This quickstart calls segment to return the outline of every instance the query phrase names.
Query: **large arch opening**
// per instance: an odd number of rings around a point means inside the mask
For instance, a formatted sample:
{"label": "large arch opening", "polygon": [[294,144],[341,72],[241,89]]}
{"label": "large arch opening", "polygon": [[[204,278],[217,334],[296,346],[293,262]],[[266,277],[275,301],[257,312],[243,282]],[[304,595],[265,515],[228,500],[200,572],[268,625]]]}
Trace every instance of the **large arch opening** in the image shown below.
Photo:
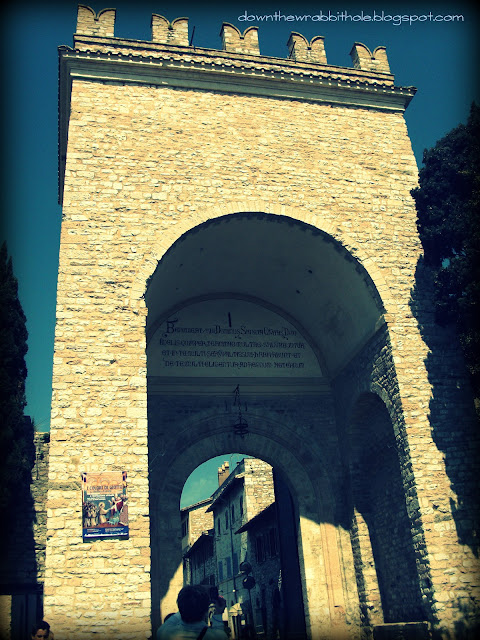
{"label": "large arch opening", "polygon": [[[329,583],[320,564],[307,561],[320,553],[320,538],[332,532],[320,531],[332,518],[332,493],[327,476],[314,463],[322,458],[320,451],[314,451],[295,434],[291,423],[284,423],[270,413],[248,410],[249,433],[244,437],[241,448],[247,455],[264,460],[273,466],[294,499],[296,519],[298,525],[296,542],[299,556],[303,600],[306,604],[305,618],[315,627],[328,625],[329,609],[333,606],[333,583]],[[196,418],[176,423],[177,437],[151,464],[152,578],[152,595],[159,608],[153,615],[153,626],[159,623],[161,616],[175,609],[176,596],[183,583],[183,574],[181,550],[181,533],[179,519],[179,500],[186,479],[195,468],[213,455],[220,455],[238,445],[238,438],[230,427],[236,419],[236,411],[219,412],[214,409],[203,413],[199,423]],[[152,438],[151,449],[161,451],[161,439]],[[330,562],[337,552],[332,548]],[[332,546],[332,539],[326,542]]]}
{"label": "large arch opening", "polygon": [[[384,340],[383,304],[374,284],[364,267],[332,237],[309,225],[281,216],[258,213],[240,213],[211,220],[184,234],[163,256],[149,282],[145,298],[148,307],[147,336],[153,627],[175,606],[175,599],[183,581],[178,504],[185,480],[198,465],[216,455],[238,450],[269,463],[279,474],[293,498],[297,528],[295,532],[307,636],[314,638],[331,630],[346,634],[362,624],[351,531],[353,514],[349,463],[338,427],[335,384],[347,366],[375,340]],[[242,417],[234,397],[235,389],[241,393]],[[248,425],[237,430],[239,418]]]}

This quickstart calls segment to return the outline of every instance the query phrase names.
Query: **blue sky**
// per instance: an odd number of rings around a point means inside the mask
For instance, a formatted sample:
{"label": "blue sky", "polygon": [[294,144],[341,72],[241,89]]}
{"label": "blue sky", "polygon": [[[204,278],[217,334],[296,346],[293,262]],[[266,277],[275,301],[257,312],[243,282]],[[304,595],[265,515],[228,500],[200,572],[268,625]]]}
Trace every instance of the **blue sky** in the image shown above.
{"label": "blue sky", "polygon": [[228,461],[231,473],[239,461],[248,456],[240,453],[227,454],[229,453],[213,458],[199,466],[189,477],[183,489],[180,505],[181,508],[195,504],[211,496],[218,487],[218,469],[224,462]]}
{"label": "blue sky", "polygon": [[[423,152],[454,127],[466,120],[471,103],[479,94],[475,70],[478,59],[476,40],[479,23],[473,4],[461,2],[409,3],[350,2],[297,0],[273,2],[251,1],[230,2],[136,1],[114,1],[106,3],[89,3],[95,12],[111,6],[117,9],[115,36],[149,40],[151,13],[159,13],[171,20],[182,16],[189,17],[190,34],[195,26],[194,46],[221,48],[219,33],[223,21],[230,22],[243,30],[248,26],[259,26],[260,51],[264,55],[287,57],[286,42],[291,31],[299,32],[309,39],[316,35],[324,35],[328,63],[351,67],[349,53],[354,42],[362,42],[372,50],[381,45],[386,46],[391,69],[398,86],[417,86],[418,92],[406,112],[406,119],[417,161],[420,166]],[[71,44],[76,25],[77,1],[16,2],[6,1],[1,8],[3,77],[3,172],[1,241],[6,239],[19,285],[20,299],[27,317],[29,336],[27,395],[27,411],[42,431],[49,428],[56,286],[61,210],[57,202],[57,46]],[[272,14],[275,10],[287,15],[335,15],[343,11],[355,18],[332,21],[241,21],[238,16]],[[431,12],[435,16],[463,15],[463,21],[433,21],[427,16]],[[362,10],[365,14],[385,17],[375,22],[359,21]],[[393,18],[398,15],[411,15],[414,19],[397,26]]]}

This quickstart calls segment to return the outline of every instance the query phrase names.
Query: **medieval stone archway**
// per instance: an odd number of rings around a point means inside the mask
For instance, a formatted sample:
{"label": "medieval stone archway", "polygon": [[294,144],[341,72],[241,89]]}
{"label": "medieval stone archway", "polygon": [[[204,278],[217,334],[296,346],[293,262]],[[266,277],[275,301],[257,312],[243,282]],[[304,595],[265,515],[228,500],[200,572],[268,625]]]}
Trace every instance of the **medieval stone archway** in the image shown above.
{"label": "medieval stone archway", "polygon": [[[300,34],[291,34],[289,59],[261,56],[253,28],[246,39],[225,22],[222,51],[190,46],[186,18],[172,23],[154,14],[151,41],[133,41],[115,36],[115,9],[96,13],[81,4],[73,47],[60,47],[59,118],[59,196],[63,204],[54,355],[45,583],[45,613],[58,636],[145,639],[151,635],[151,613],[176,585],[175,570],[155,550],[155,522],[159,504],[172,531],[178,502],[178,479],[155,469],[162,453],[184,448],[177,435],[181,431],[195,460],[215,454],[215,441],[224,428],[232,388],[239,384],[252,418],[252,436],[265,436],[251,451],[281,467],[284,450],[302,451],[301,466],[312,485],[329,480],[311,494],[323,507],[301,522],[300,550],[305,570],[304,589],[312,637],[331,637],[333,627],[359,632],[359,608],[350,537],[353,509],[348,448],[353,432],[348,428],[357,397],[375,390],[384,402],[390,419],[380,421],[394,431],[402,478],[399,488],[417,543],[418,584],[430,621],[445,634],[464,621],[477,584],[474,534],[456,536],[462,509],[455,506],[465,493],[461,440],[451,441],[449,418],[441,417],[441,437],[429,403],[452,373],[440,363],[436,372],[427,371],[428,345],[410,302],[421,252],[411,191],[417,184],[417,169],[402,114],[416,91],[395,85],[383,48],[371,52],[357,41],[351,51],[353,68],[330,66],[325,59],[322,38],[314,38],[306,50]],[[82,539],[81,473],[122,471],[128,475],[129,539]],[[310,576],[318,572],[329,598],[315,599]],[[152,605],[151,575],[159,586]],[[222,423],[218,433],[210,431],[218,418]],[[427,334],[434,329],[426,311]]]}
{"label": "medieval stone archway", "polygon": [[346,483],[335,418],[333,381],[336,372],[378,332],[383,306],[369,274],[339,243],[323,232],[288,217],[246,211],[211,220],[183,235],[164,255],[149,282],[145,298],[148,309],[147,336],[148,405],[152,539],[152,570],[153,624],[172,607],[181,582],[178,505],[184,481],[194,468],[210,457],[239,447],[233,427],[236,409],[231,406],[233,389],[239,384],[248,407],[248,434],[242,442],[243,450],[272,464],[284,474],[296,499],[299,529],[298,543],[307,629],[313,638],[323,629],[359,627],[359,609],[348,520],[344,510]]}

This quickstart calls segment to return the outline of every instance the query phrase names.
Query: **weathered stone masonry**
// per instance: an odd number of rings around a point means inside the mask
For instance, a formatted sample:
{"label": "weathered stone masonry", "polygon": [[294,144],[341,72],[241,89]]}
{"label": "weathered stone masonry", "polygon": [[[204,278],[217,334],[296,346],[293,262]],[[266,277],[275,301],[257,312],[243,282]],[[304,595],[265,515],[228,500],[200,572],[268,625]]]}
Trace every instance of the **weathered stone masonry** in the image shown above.
{"label": "weathered stone masonry", "polygon": [[0,570],[0,637],[9,640],[24,636],[26,630],[30,629],[35,620],[42,616],[42,601],[45,570],[46,525],[47,520],[46,505],[48,482],[49,433],[34,432],[30,418],[26,418],[31,426],[31,482],[30,486],[19,487],[16,496],[18,507],[14,518],[8,520],[8,536],[4,545]]}
{"label": "weathered stone masonry", "polygon": [[[462,483],[452,481],[452,456],[440,447],[429,414],[438,384],[433,378],[420,297],[411,305],[421,254],[410,191],[417,183],[417,169],[402,114],[415,90],[395,86],[383,46],[372,52],[357,42],[352,48],[353,69],[327,65],[322,37],[308,42],[299,34],[291,34],[289,60],[261,56],[255,26],[241,34],[233,25],[222,25],[222,51],[189,47],[187,20],[152,16],[152,42],[127,41],[114,36],[115,10],[95,12],[80,5],[74,48],[60,47],[60,194],[63,204],[54,361],[44,610],[58,637],[146,638],[172,607],[182,578],[178,506],[182,485],[190,472],[209,457],[237,450],[229,404],[232,388],[240,381],[248,401],[250,433],[242,442],[243,452],[265,460],[284,474],[296,502],[300,565],[307,630],[311,638],[357,636],[385,623],[425,622],[445,635],[471,623],[478,576],[472,540],[466,533],[459,541],[452,509]],[[169,316],[199,300],[236,299],[263,306],[295,326],[318,356],[318,370],[308,377],[242,375],[239,379],[158,376],[150,351],[156,328]],[[120,468],[128,471],[130,539],[81,542],[80,473]],[[443,434],[451,420],[469,422],[467,406],[459,416],[452,407],[443,416]],[[395,554],[381,542],[394,532]],[[384,441],[388,456],[370,445]],[[371,457],[381,460],[369,479]]]}

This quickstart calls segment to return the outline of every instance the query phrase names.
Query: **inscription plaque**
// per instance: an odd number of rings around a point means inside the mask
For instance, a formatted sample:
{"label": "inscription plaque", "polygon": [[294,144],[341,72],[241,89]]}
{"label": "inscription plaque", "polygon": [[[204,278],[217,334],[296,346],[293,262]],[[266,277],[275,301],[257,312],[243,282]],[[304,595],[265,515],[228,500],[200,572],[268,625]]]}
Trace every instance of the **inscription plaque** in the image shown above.
{"label": "inscription plaque", "polygon": [[192,304],[177,311],[163,321],[150,339],[148,349],[149,375],[162,376],[234,377],[249,376],[321,377],[322,373],[315,353],[303,335],[285,318],[271,310],[251,302],[235,299],[215,299]]}

